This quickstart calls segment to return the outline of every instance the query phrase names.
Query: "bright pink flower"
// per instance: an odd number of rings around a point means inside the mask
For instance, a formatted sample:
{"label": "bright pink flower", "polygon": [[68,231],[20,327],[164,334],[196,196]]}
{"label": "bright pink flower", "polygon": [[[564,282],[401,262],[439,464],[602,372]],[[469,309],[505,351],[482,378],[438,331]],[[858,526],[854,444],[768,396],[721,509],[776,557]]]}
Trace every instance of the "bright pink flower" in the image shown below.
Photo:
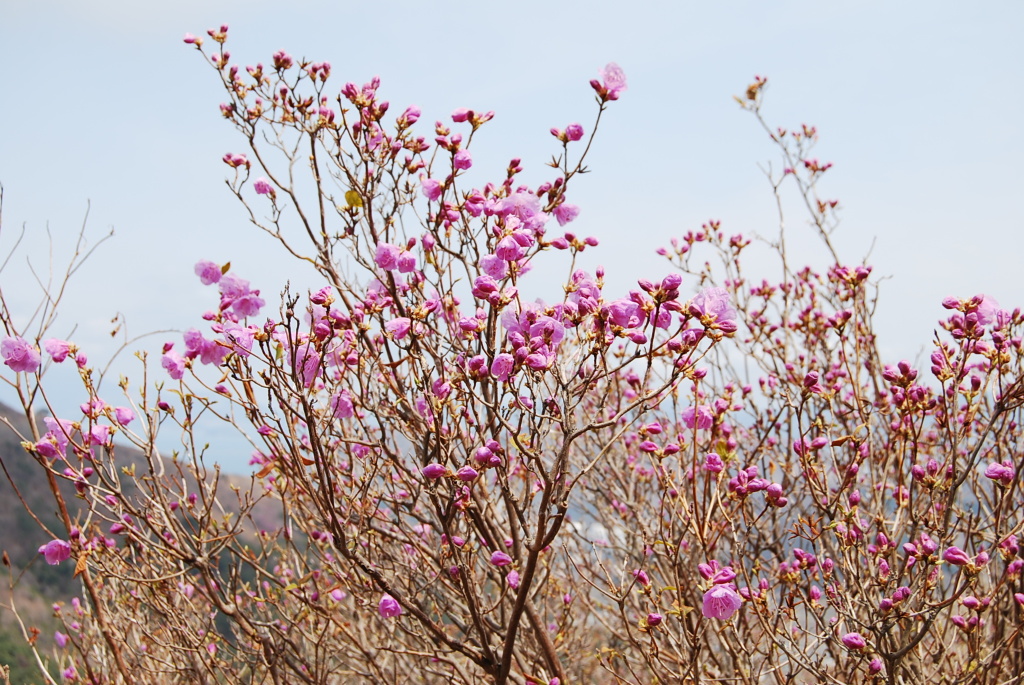
{"label": "bright pink flower", "polygon": [[56,565],[69,558],[71,554],[71,545],[67,541],[55,539],[40,547],[38,552],[44,555],[47,563],[51,565]]}
{"label": "bright pink flower", "polygon": [[583,127],[579,123],[574,123],[567,126],[565,130],[566,138],[570,141],[578,141],[583,137],[584,133]]}
{"label": "bright pink flower", "polygon": [[71,345],[68,341],[57,339],[48,339],[43,341],[43,346],[46,352],[50,355],[54,362],[59,363],[63,362],[67,357],[70,352]]}
{"label": "bright pink flower", "polygon": [[648,627],[655,627],[659,625],[663,621],[663,617],[661,614],[652,612],[647,615],[646,620]]}
{"label": "bright pink flower", "polygon": [[421,117],[421,109],[417,106],[413,105],[408,107],[398,119],[397,124],[402,127],[406,127],[416,122]]}
{"label": "bright pink flower", "polygon": [[508,380],[514,371],[514,359],[512,355],[507,353],[501,353],[494,358],[490,368],[491,374],[498,380],[503,382]]}
{"label": "bright pink flower", "polygon": [[456,472],[456,476],[459,480],[468,482],[476,479],[479,474],[476,469],[468,465],[462,467]]}
{"label": "bright pink flower", "polygon": [[520,575],[517,571],[513,570],[506,575],[506,580],[510,588],[514,590],[518,589],[520,585],[521,580]]}
{"label": "bright pink flower", "polygon": [[994,480],[1007,487],[1012,484],[1015,474],[1011,461],[1008,460],[1002,463],[993,463],[988,466],[985,472],[985,476],[990,479]]}
{"label": "bright pink flower", "polygon": [[495,551],[491,556],[490,560],[493,565],[499,567],[507,566],[512,564],[512,558],[506,553],[499,551]]}
{"label": "bright pink flower", "polygon": [[447,469],[442,465],[438,463],[432,463],[425,466],[421,469],[421,473],[428,479],[437,479],[446,475]]}
{"label": "bright pink flower", "polygon": [[971,564],[971,559],[961,548],[955,547],[950,547],[943,553],[942,558],[950,564],[958,566],[965,566]]}
{"label": "bright pink flower", "polygon": [[68,635],[64,634],[57,630],[54,635],[54,639],[58,647],[62,648],[66,647],[68,640]]}
{"label": "bright pink flower", "polygon": [[724,464],[720,456],[714,453],[708,453],[705,458],[704,469],[709,472],[718,473],[724,469]]}
{"label": "bright pink flower", "polygon": [[841,641],[847,648],[856,651],[863,650],[866,646],[866,642],[863,636],[855,632],[851,632],[842,636]]}
{"label": "bright pink flower", "polygon": [[33,373],[40,367],[41,359],[38,349],[20,337],[7,337],[0,344],[0,353],[4,358],[4,363],[16,372]]}
{"label": "bright pink flower", "polygon": [[398,601],[388,594],[384,594],[380,599],[378,609],[382,618],[393,618],[402,615],[403,610]]}
{"label": "bright pink flower", "polygon": [[704,617],[722,620],[727,620],[742,606],[742,599],[732,584],[716,584],[704,594],[702,612]]}

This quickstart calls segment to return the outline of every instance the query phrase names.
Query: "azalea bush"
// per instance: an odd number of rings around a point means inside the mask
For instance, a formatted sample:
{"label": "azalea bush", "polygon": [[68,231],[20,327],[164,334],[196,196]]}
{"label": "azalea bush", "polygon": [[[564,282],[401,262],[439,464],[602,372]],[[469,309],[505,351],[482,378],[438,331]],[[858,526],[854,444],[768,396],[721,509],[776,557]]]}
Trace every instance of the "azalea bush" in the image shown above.
{"label": "azalea bush", "polygon": [[[528,186],[517,158],[489,182],[479,182],[472,152],[493,112],[459,108],[446,120],[425,127],[415,106],[394,116],[378,82],[334,84],[331,65],[276,53],[267,65],[240,67],[226,50],[227,26],[187,39],[220,78],[228,95],[219,112],[237,132],[241,151],[224,155],[229,185],[250,221],[289,255],[314,267],[323,287],[268,302],[269,277],[255,286],[227,265],[200,258],[194,275],[210,288],[210,310],[157,353],[140,354],[140,376],[121,383],[123,397],[100,397],[84,349],[50,334],[50,299],[29,328],[3,307],[5,382],[17,393],[33,428],[21,438],[53,492],[62,527],[40,530],[40,555],[82,585],[79,599],[56,605],[58,651],[39,660],[74,682],[512,682],[1001,682],[1024,672],[1021,497],[1024,319],[981,294],[935,303],[941,318],[927,365],[880,358],[872,318],[877,295],[870,265],[842,261],[831,243],[839,203],[818,196],[818,183],[831,165],[812,158],[816,130],[771,128],[761,113],[766,80],[758,77],[738,100],[764,128],[784,161],[770,191],[802,201],[811,228],[796,239],[821,241],[832,261],[817,267],[790,264],[782,234],[757,241],[709,222],[656,249],[666,259],[662,275],[641,274],[633,291],[607,292],[604,269],[578,269],[578,256],[599,243],[572,230],[586,215],[570,201],[598,126],[628,85],[620,68],[608,64],[590,84],[597,110],[591,124],[553,127],[555,153],[547,180]],[[250,486],[226,485],[196,426],[224,421],[253,443]],[[81,414],[35,417],[52,405],[45,380],[74,366],[83,383]],[[775,253],[778,265],[760,275],[743,261],[756,248]],[[127,468],[119,456],[138,449],[147,468]],[[546,298],[534,301],[522,293],[548,282]],[[173,453],[157,446],[172,432]]]}

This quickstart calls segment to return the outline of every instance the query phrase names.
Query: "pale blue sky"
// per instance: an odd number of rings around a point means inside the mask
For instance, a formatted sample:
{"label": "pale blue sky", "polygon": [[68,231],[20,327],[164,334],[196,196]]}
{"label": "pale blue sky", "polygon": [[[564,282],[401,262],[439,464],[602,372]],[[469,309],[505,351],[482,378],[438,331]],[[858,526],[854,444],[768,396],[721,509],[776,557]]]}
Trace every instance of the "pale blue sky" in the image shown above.
{"label": "pale blue sky", "polygon": [[[215,74],[180,39],[227,22],[234,61],[265,64],[276,49],[332,63],[337,84],[380,76],[394,112],[418,103],[427,124],[461,106],[498,112],[474,145],[475,171],[496,179],[511,156],[523,157],[529,182],[548,178],[542,165],[557,148],[547,129],[578,121],[589,127],[595,109],[587,82],[607,61],[617,61],[629,77],[629,89],[607,115],[586,176],[569,196],[583,210],[574,228],[603,241],[591,261],[609,266],[609,288],[617,297],[640,278],[667,272],[654,248],[713,217],[728,231],[775,235],[774,201],[758,165],[776,161],[774,150],[753,119],[732,102],[756,73],[770,77],[765,114],[777,125],[815,124],[822,133],[817,156],[836,163],[822,183],[823,195],[840,198],[845,210],[837,241],[847,261],[856,262],[874,245],[871,260],[884,282],[879,317],[883,349],[894,358],[914,356],[927,345],[945,295],[993,294],[1006,308],[1024,304],[1018,265],[1024,244],[1024,132],[1024,2],[534,2],[267,2],[7,1],[0,6],[0,181],[5,188],[3,249],[24,225],[27,251],[44,267],[48,225],[59,256],[76,233],[90,201],[89,235],[96,239],[112,227],[117,235],[81,270],[57,335],[80,323],[76,338],[98,359],[109,353],[108,321],[123,311],[133,332],[197,325],[212,296],[190,273],[197,258],[230,261],[272,300],[287,278],[313,284],[299,269],[283,268],[272,243],[254,232],[224,185],[223,153],[243,149],[216,109],[222,99]],[[37,299],[19,263],[2,275],[5,293],[22,313]],[[787,234],[794,251],[825,269],[824,254],[795,212]]]}

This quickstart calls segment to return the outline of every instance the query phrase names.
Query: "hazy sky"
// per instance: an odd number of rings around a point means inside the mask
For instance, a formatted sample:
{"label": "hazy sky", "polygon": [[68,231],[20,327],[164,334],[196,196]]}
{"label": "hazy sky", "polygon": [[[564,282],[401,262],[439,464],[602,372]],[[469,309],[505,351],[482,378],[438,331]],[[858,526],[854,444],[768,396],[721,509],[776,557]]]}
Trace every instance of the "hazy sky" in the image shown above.
{"label": "hazy sky", "polygon": [[[27,237],[14,262],[0,276],[9,304],[26,319],[40,294],[24,267],[26,255],[45,272],[48,228],[57,260],[64,259],[91,203],[87,234],[94,241],[113,228],[116,235],[78,272],[56,335],[71,332],[96,361],[110,355],[109,320],[121,311],[132,333],[201,325],[198,315],[215,303],[190,270],[199,258],[230,262],[273,302],[287,278],[312,286],[310,275],[282,263],[273,244],[248,225],[244,213],[224,186],[223,153],[243,150],[242,142],[219,115],[220,87],[215,73],[180,39],[224,22],[230,25],[228,49],[237,63],[268,62],[276,49],[332,64],[336,85],[380,76],[395,115],[408,104],[421,105],[427,125],[460,106],[498,112],[473,143],[479,179],[498,179],[511,156],[523,157],[529,183],[547,179],[543,165],[558,148],[547,129],[579,120],[588,130],[596,109],[587,83],[607,61],[617,61],[629,77],[629,89],[603,120],[590,167],[568,198],[583,209],[574,229],[602,240],[591,261],[609,267],[609,292],[618,297],[641,278],[668,272],[653,250],[713,217],[730,233],[776,235],[774,201],[760,167],[778,159],[757,123],[733,102],[756,73],[769,76],[765,115],[777,125],[815,124],[822,133],[816,156],[836,164],[821,183],[822,195],[841,199],[843,223],[836,238],[846,262],[859,262],[868,251],[883,288],[879,317],[883,351],[897,360],[925,350],[945,296],[990,293],[1005,307],[1024,305],[1018,265],[1024,244],[1024,132],[1024,3],[1013,2],[534,2],[267,2],[9,1],[0,4],[0,182],[5,187],[1,248],[6,252],[23,226]],[[790,247],[824,271],[828,264],[803,216],[789,215]],[[153,349],[179,334],[166,334],[140,344]],[[56,368],[53,381],[71,384],[70,369]],[[134,369],[129,355],[118,368]]]}

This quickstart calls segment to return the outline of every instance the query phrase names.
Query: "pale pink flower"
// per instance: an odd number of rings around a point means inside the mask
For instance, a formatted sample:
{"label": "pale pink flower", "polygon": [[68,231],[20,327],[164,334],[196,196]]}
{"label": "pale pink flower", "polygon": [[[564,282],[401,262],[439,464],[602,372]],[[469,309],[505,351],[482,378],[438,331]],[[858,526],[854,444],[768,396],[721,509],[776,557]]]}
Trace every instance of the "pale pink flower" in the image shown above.
{"label": "pale pink flower", "polygon": [[742,606],[742,599],[732,584],[716,584],[704,594],[702,612],[704,617],[722,620],[727,620]]}
{"label": "pale pink flower", "polygon": [[171,349],[162,356],[162,366],[168,373],[172,379],[179,380],[183,377],[185,369],[185,360],[175,350]]}
{"label": "pale pink flower", "polygon": [[68,341],[57,339],[48,339],[43,341],[43,346],[46,351],[51,357],[54,362],[59,363],[63,362],[67,357],[70,352],[71,345]]}
{"label": "pale pink flower", "polygon": [[617,100],[621,92],[627,89],[627,80],[622,68],[613,62],[606,65],[599,73],[603,88],[607,93],[607,99],[612,100]]}
{"label": "pale pink flower", "polygon": [[736,321],[737,313],[731,302],[728,291],[721,288],[704,288],[691,302],[689,306],[689,312],[694,316],[698,317],[705,328],[719,329],[727,333],[735,332],[738,328]]}
{"label": "pale pink flower", "polygon": [[377,244],[375,259],[377,266],[386,271],[391,271],[398,268],[398,261],[401,251],[399,247],[388,243],[381,242]]}
{"label": "pale pink flower", "polygon": [[4,359],[4,363],[16,372],[34,373],[39,367],[41,362],[39,351],[32,345],[20,337],[7,337],[0,344],[0,352]]}

